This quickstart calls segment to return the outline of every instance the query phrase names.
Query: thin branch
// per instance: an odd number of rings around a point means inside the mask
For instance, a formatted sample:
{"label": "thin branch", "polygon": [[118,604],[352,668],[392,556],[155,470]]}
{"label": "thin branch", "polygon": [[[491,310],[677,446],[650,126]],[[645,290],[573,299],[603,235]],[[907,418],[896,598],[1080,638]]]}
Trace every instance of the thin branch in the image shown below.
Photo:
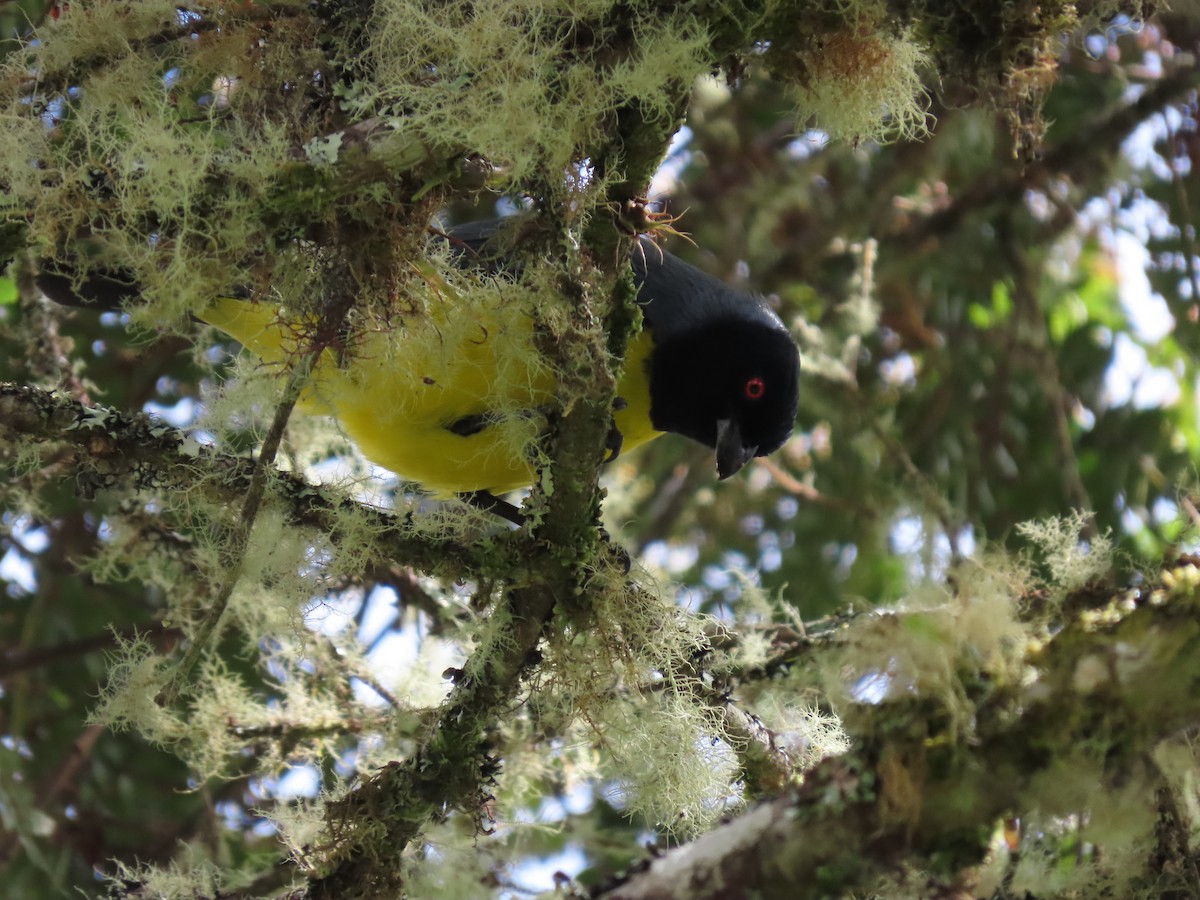
{"label": "thin branch", "polygon": [[1190,305],[1183,311],[1185,320],[1194,324],[1200,320],[1200,276],[1197,271],[1200,261],[1197,257],[1197,250],[1195,236],[1196,224],[1192,216],[1187,186],[1177,158],[1178,154],[1175,145],[1175,130],[1168,125],[1168,147],[1167,160],[1171,172],[1175,203],[1178,210],[1178,219],[1175,223],[1179,229],[1180,241],[1185,258],[1184,263],[1190,291]]}
{"label": "thin branch", "polygon": [[135,637],[157,637],[161,639],[172,639],[180,637],[182,633],[178,628],[170,627],[160,622],[152,622],[144,625],[128,626],[118,629],[107,630],[99,634],[47,646],[30,648],[20,647],[6,651],[0,658],[0,684],[12,676],[32,669],[66,660],[76,660],[80,657],[98,650],[107,650]]}
{"label": "thin branch", "polygon": [[[999,241],[1013,276],[1014,300],[1018,311],[1035,330],[1037,344],[1033,348],[1039,365],[1042,385],[1046,400],[1051,409],[1052,427],[1060,459],[1064,490],[1071,505],[1081,512],[1094,512],[1090,496],[1083,481],[1068,416],[1073,400],[1063,384],[1052,344],[1046,314],[1038,301],[1033,274],[1018,243],[1013,237],[1011,223],[1007,217],[1002,217],[997,226]],[[1089,517],[1083,528],[1084,537],[1093,538],[1098,534],[1095,520]]]}
{"label": "thin branch", "polygon": [[880,421],[872,420],[868,425],[886,448],[888,457],[898,461],[916,490],[918,496],[928,509],[937,519],[947,539],[951,553],[950,562],[954,564],[962,560],[959,538],[964,528],[962,518],[953,508],[950,501],[945,498],[931,478],[917,466],[903,443],[888,431]]}
{"label": "thin branch", "polygon": [[801,481],[786,470],[781,463],[769,457],[760,457],[753,460],[753,464],[768,471],[781,488],[789,493],[820,506],[848,510],[864,516],[874,516],[876,511],[864,505],[845,499],[824,494],[814,487]]}
{"label": "thin branch", "polygon": [[[968,730],[946,725],[955,718],[935,698],[899,696],[879,704],[856,704],[846,721],[853,749],[808,771],[802,787],[756,806],[694,841],[592,890],[592,900],[726,900],[748,896],[802,900],[870,892],[878,877],[899,867],[931,866],[952,876],[977,866],[989,850],[991,822],[1035,811],[1048,817],[1072,815],[1084,799],[1109,790],[1155,792],[1162,782],[1149,757],[1161,741],[1200,723],[1200,693],[1163,689],[1163,684],[1188,685],[1200,676],[1200,591],[1164,600],[1161,596],[1099,627],[1093,617],[1082,617],[1026,659],[1036,677],[1024,676],[1019,685],[992,685],[979,698]],[[1079,680],[1084,670],[1096,673],[1097,682]],[[1056,779],[1056,791],[1046,792],[1047,779]],[[1138,659],[1135,667],[1122,666],[1120,659]],[[1068,771],[1074,787],[1061,783]]]}
{"label": "thin branch", "polygon": [[1200,67],[1181,66],[1144,92],[1133,103],[1120,103],[1096,117],[1089,125],[1072,132],[1056,144],[1048,147],[1042,160],[1034,166],[1002,170],[991,178],[980,179],[956,197],[953,203],[888,241],[894,253],[904,253],[919,247],[929,240],[954,233],[968,216],[977,215],[996,205],[1010,206],[1031,186],[1055,176],[1075,177],[1076,173],[1095,169],[1097,160],[1117,153],[1122,142],[1138,125],[1182,98],[1200,85]]}
{"label": "thin branch", "polygon": [[232,595],[241,577],[251,533],[265,495],[269,476],[289,418],[309,378],[312,368],[323,349],[318,345],[309,348],[289,372],[283,395],[276,407],[274,417],[254,465],[239,516],[238,525],[231,536],[227,575],[211,600],[185,654],[160,694],[159,703],[170,706],[187,690],[191,672],[209,650]]}
{"label": "thin branch", "polygon": [[[104,726],[93,725],[85,727],[79,737],[72,742],[70,751],[54,773],[47,785],[39,792],[35,805],[36,809],[45,811],[62,795],[67,791],[79,776],[85,765],[91,758],[95,745],[105,730]],[[16,853],[20,845],[21,837],[19,829],[13,829],[0,839],[0,871],[4,870],[18,857]]]}
{"label": "thin branch", "polygon": [[[54,442],[71,448],[58,477],[73,477],[82,496],[89,497],[98,491],[117,488],[196,491],[215,501],[234,505],[246,496],[255,466],[251,459],[222,453],[199,444],[185,433],[140,413],[128,414],[102,407],[87,407],[72,399],[32,387],[0,382],[0,440],[19,448]],[[353,501],[333,489],[315,486],[294,475],[271,469],[269,475],[273,497],[285,506],[291,524],[313,528],[339,541],[346,532],[345,514],[351,514],[371,532],[378,557],[400,561],[413,568],[458,580],[482,577],[523,579],[528,576],[528,563],[520,558],[514,543],[490,547],[410,533],[403,518]]]}

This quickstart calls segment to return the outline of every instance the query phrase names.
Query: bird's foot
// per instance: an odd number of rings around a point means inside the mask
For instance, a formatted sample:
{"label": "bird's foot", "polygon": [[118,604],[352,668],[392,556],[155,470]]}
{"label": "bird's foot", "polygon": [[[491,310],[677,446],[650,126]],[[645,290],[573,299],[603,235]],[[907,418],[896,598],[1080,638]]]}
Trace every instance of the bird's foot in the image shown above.
{"label": "bird's foot", "polygon": [[[608,453],[604,461],[605,464],[610,463],[618,457],[623,445],[623,436],[616,423],[614,418],[610,422],[610,428],[606,436],[605,447]],[[613,412],[619,412],[629,405],[623,397],[615,397],[613,404]]]}
{"label": "bird's foot", "polygon": [[457,497],[466,504],[482,511],[494,514],[517,526],[524,526],[525,518],[517,507],[487,491],[477,491],[457,493]]}

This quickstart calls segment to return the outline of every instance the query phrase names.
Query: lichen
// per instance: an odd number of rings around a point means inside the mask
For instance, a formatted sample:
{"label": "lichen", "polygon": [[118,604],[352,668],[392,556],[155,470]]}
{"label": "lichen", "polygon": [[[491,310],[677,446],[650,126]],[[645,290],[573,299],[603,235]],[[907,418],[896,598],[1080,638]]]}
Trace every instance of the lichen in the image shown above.
{"label": "lichen", "polygon": [[1017,526],[1017,532],[1031,542],[1043,559],[1048,585],[1064,594],[1078,589],[1109,571],[1113,563],[1113,539],[1106,534],[1083,538],[1091,513],[1077,511],[1068,516],[1022,523]]}
{"label": "lichen", "polygon": [[366,111],[391,110],[401,126],[437,146],[479,152],[508,169],[511,179],[560,179],[560,190],[566,190],[568,170],[587,159],[618,107],[636,105],[645,117],[670,119],[677,114],[672,98],[704,69],[705,33],[684,8],[671,17],[655,18],[624,6],[617,17],[615,0],[578,0],[567,5],[547,0],[490,0],[453,8],[430,0],[390,0],[376,4],[375,18],[367,29],[370,80],[359,84],[352,104]]}
{"label": "lichen", "polygon": [[764,53],[768,71],[786,85],[797,106],[798,120],[826,132],[833,140],[880,141],[918,138],[927,133],[929,98],[921,77],[933,63],[925,40],[907,19],[897,17],[888,5],[872,0],[831,0],[816,6],[811,17],[796,24],[784,4],[768,3],[763,16],[780,30]]}
{"label": "lichen", "polygon": [[89,717],[89,722],[104,725],[114,730],[135,730],[151,743],[167,746],[176,744],[187,732],[187,723],[181,716],[157,703],[156,699],[169,678],[170,666],[145,638],[135,635],[130,638],[116,637],[116,649],[111,655],[108,668],[108,682],[102,691],[98,702]]}

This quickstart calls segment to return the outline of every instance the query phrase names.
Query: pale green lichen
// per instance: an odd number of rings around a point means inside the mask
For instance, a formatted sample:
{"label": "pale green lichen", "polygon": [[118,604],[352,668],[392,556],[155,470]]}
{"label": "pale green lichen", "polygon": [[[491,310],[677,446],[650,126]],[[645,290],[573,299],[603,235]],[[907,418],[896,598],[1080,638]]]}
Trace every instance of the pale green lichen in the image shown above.
{"label": "pale green lichen", "polygon": [[867,140],[882,141],[916,139],[928,133],[929,96],[923,84],[922,72],[931,65],[927,49],[913,31],[896,28],[878,4],[844,4],[845,25],[840,29],[781,42],[774,54],[773,71],[788,81],[801,121],[808,121],[835,140]]}
{"label": "pale green lichen", "polygon": [[194,900],[198,897],[218,897],[229,887],[229,872],[210,858],[208,852],[197,845],[184,845],[173,861],[162,866],[144,864],[134,865],[117,861],[110,896],[117,898],[128,895],[119,885],[137,885],[142,896],[163,900]]}
{"label": "pale green lichen", "polygon": [[313,564],[322,552],[324,543],[321,536],[288,522],[285,509],[268,501],[258,512],[243,552],[237,587],[230,598],[226,614],[230,624],[250,635],[295,635],[302,627],[299,614],[302,605],[317,592],[320,567]]}
{"label": "pale green lichen", "polygon": [[909,34],[894,35],[882,32],[873,34],[848,34],[826,39],[823,51],[810,60],[811,81],[797,89],[797,101],[801,110],[812,114],[818,127],[836,138],[855,140],[911,140],[920,138],[928,132],[928,96],[922,83],[921,70],[928,62],[924,48]]}
{"label": "pale green lichen", "polygon": [[[93,268],[131,273],[142,297],[141,320],[149,324],[178,323],[213,298],[253,281],[251,270],[265,265],[261,251],[272,247],[270,193],[303,133],[288,108],[304,90],[287,97],[277,89],[289,74],[301,85],[312,79],[311,25],[298,17],[279,20],[270,41],[259,41],[257,29],[239,17],[240,10],[210,10],[190,23],[181,22],[178,4],[156,0],[130,4],[85,2],[72,3],[66,15],[43,26],[37,43],[8,56],[0,70],[0,182],[6,186],[0,217],[28,224],[30,244],[50,266],[61,259],[85,279]],[[189,40],[190,27],[206,28],[205,40]],[[36,93],[26,96],[29,74],[35,78]]]}
{"label": "pale green lichen", "polygon": [[130,638],[116,637],[116,650],[111,654],[108,667],[108,682],[102,690],[98,703],[89,716],[89,723],[103,725],[114,730],[134,730],[152,743],[164,746],[176,744],[188,731],[187,721],[174,711],[163,707],[156,700],[170,677],[171,666],[145,638],[136,635]]}
{"label": "pale green lichen", "polygon": [[113,516],[109,518],[107,539],[99,543],[93,555],[80,563],[83,569],[100,583],[139,582],[159,591],[169,604],[164,614],[164,623],[187,630],[195,624],[205,587],[223,568],[220,549],[204,529],[189,532],[168,526],[148,527],[144,516],[148,507],[166,511],[169,520],[177,515],[176,524],[190,521],[223,522],[229,513],[227,509],[203,502],[199,496],[180,492],[166,496],[165,503],[140,497],[139,509],[132,509],[122,516]]}
{"label": "pale green lichen", "polygon": [[496,896],[499,891],[487,887],[496,883],[498,874],[505,869],[502,860],[516,842],[508,835],[499,835],[481,843],[472,826],[461,817],[453,817],[448,821],[430,828],[419,843],[405,853],[405,885],[408,896],[425,900],[456,900]]}
{"label": "pale green lichen", "polygon": [[372,83],[359,86],[355,103],[369,110],[392,109],[399,124],[438,146],[478,152],[507,167],[513,179],[535,176],[564,180],[573,164],[581,163],[608,127],[607,119],[619,106],[636,104],[644,117],[669,121],[677,114],[674,99],[705,67],[706,36],[684,9],[668,20],[639,15],[638,10],[607,0],[580,0],[566,5],[550,0],[484,0],[466,7],[451,7],[429,0],[390,0],[375,5],[375,18],[367,29]]}
{"label": "pale green lichen", "polygon": [[1109,534],[1095,535],[1085,539],[1084,534],[1092,514],[1084,511],[1077,511],[1068,516],[1020,523],[1017,527],[1018,533],[1034,544],[1044,561],[1048,585],[1064,594],[1080,588],[1109,571],[1113,562],[1113,541]]}
{"label": "pale green lichen", "polygon": [[277,804],[269,811],[269,818],[278,830],[280,841],[303,872],[308,869],[308,855],[313,847],[320,846],[324,840],[323,836],[326,825],[326,798],[321,796],[314,799],[299,798],[293,802]]}
{"label": "pale green lichen", "polygon": [[600,771],[620,784],[620,794],[612,799],[629,814],[644,817],[665,833],[688,837],[704,831],[723,815],[733,812],[741,803],[740,789],[735,784],[739,768],[732,745],[716,733],[708,714],[699,703],[669,689],[613,697],[606,702],[589,706],[588,713],[602,752]]}
{"label": "pale green lichen", "polygon": [[[273,202],[263,188],[307,146],[326,168],[338,143],[257,115],[259,71],[234,53],[246,36],[164,56],[145,52],[145,38],[174,23],[175,3],[151,2],[122,20],[115,4],[82,4],[34,55],[43,78],[68,69],[80,55],[105,58],[61,124],[13,111],[13,71],[6,70],[0,178],[13,186],[5,213],[32,211],[32,241],[50,256],[85,231],[95,263],[133,269],[154,308],[146,322],[179,319],[224,292],[270,277],[274,298],[303,322],[321,295],[320,271],[330,258],[302,241],[276,249],[264,213]],[[250,750],[259,776],[275,774],[298,758],[327,763],[353,743],[361,773],[412,752],[421,732],[397,709],[382,723],[365,705],[346,700],[346,686],[369,665],[351,635],[339,629],[336,647],[313,631],[312,598],[329,596],[329,578],[351,578],[377,559],[378,523],[348,507],[338,512],[338,541],[294,526],[269,492],[243,546],[235,539],[235,512],[205,498],[203,478],[181,497],[141,499],[180,531],[154,544],[132,520],[117,526],[91,568],[101,578],[135,578],[163,589],[167,618],[193,636],[209,588],[238,571],[224,622],[274,675],[255,690],[212,659],[202,665],[183,711],[166,710],[154,702],[171,671],[144,640],[123,642],[94,719],[171,746],[201,775],[225,774]],[[460,12],[423,0],[392,0],[368,26],[370,68],[349,102],[455,151],[481,152],[509,167],[509,178],[551,182],[563,191],[618,107],[637,105],[645,116],[666,122],[678,112],[671,97],[704,66],[705,35],[683,11],[668,23],[636,18],[628,41],[600,60],[580,41],[579,19],[587,19],[597,48],[613,43],[611,0],[559,4],[486,0]],[[627,809],[670,831],[696,832],[738,801],[736,746],[694,689],[697,662],[708,650],[704,619],[687,615],[640,573],[641,590],[626,589],[626,574],[612,566],[587,573],[587,611],[547,641],[526,702],[498,727],[509,743],[502,797],[530,801],[541,778],[619,782]],[[459,347],[484,315],[499,340],[485,406],[512,420],[500,452],[523,455],[543,425],[527,408],[551,372],[534,339],[535,314],[549,336],[598,340],[599,323],[577,324],[559,300],[560,271],[532,261],[519,282],[461,271],[436,248],[378,288],[363,287],[334,368],[399,363],[414,343]],[[969,730],[972,706],[959,681],[963,670],[982,671],[1003,685],[1017,682],[1031,629],[1011,597],[1032,582],[1024,574],[985,565],[952,597],[915,592],[902,616],[870,619],[848,629],[830,693],[845,699],[846,672],[883,671],[894,689],[938,697],[952,711],[956,730]],[[831,133],[852,138],[911,135],[925,121],[918,76],[924,51],[912,36],[864,23],[799,51],[804,74],[795,87],[801,109]],[[222,441],[262,434],[279,401],[278,373],[258,363],[241,363],[240,379],[206,421]],[[839,724],[766,688],[754,701],[770,728],[796,743],[798,766],[845,748]],[[465,678],[486,678],[490,660],[477,653],[464,662],[447,643],[428,643],[408,670],[388,683],[405,708],[437,705],[451,688],[441,672],[447,661],[463,664]],[[1085,583],[1108,557],[1097,541],[1081,559],[1079,531],[1059,524],[1026,532],[1044,547],[1052,584],[1062,592]],[[429,895],[464,896],[486,875],[482,855],[471,852],[469,866],[415,865],[411,882]],[[282,808],[275,816],[297,858],[327,839],[321,800]],[[511,649],[512,619],[498,611],[449,632],[457,645]],[[438,508],[396,526],[424,535],[480,535],[484,521]],[[214,875],[199,868],[145,876],[164,897],[218,891]],[[214,104],[203,116],[183,114],[161,76],[179,62],[183,81],[212,91]],[[326,429],[292,427],[289,450],[301,470],[331,447]],[[765,663],[771,648],[761,633],[748,629],[735,653],[717,660],[730,668]],[[875,322],[867,276],[858,304],[844,312],[860,332]],[[461,361],[449,349],[429,356],[429,377],[439,382]],[[746,626],[772,621],[780,609],[748,597]],[[449,832],[437,828],[410,858],[450,844]],[[316,409],[333,377],[318,376],[309,402]],[[247,247],[266,249],[268,264],[245,258]],[[381,188],[365,188],[361,202],[379,201]],[[1093,821],[1114,827],[1100,809]]]}
{"label": "pale green lichen", "polygon": [[621,801],[629,814],[641,816],[666,831],[693,835],[740,801],[734,745],[708,707],[692,692],[692,662],[707,644],[704,634],[705,618],[689,615],[653,589],[649,578],[643,577],[641,591],[619,590],[620,577],[609,588],[605,573],[597,572],[592,582],[589,629],[551,639],[546,651],[547,668],[538,688],[537,711],[543,726],[564,732],[567,744],[577,740],[599,748],[594,757],[576,752],[565,756],[574,768],[618,781]]}
{"label": "pale green lichen", "polygon": [[793,695],[775,693],[767,691],[754,702],[754,711],[775,736],[777,744],[788,752],[791,763],[801,773],[826,757],[840,755],[850,748],[850,741],[839,718],[823,712],[815,707],[797,704]]}
{"label": "pale green lichen", "polygon": [[955,572],[954,591],[942,584],[927,583],[914,586],[900,606],[889,612],[857,619],[850,624],[836,650],[819,658],[820,685],[834,703],[872,702],[911,696],[931,698],[948,714],[947,733],[960,739],[971,734],[976,705],[970,694],[971,687],[980,677],[997,686],[1020,684],[1027,675],[1027,655],[1044,637],[1049,609],[1033,609],[1017,600],[1040,584],[1026,561],[996,551],[962,562]]}

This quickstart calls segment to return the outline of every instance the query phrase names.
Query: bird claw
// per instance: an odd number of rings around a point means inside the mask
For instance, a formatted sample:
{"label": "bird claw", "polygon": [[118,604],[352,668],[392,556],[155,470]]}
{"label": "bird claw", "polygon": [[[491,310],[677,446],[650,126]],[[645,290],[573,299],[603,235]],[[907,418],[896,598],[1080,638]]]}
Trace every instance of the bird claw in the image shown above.
{"label": "bird claw", "polygon": [[603,462],[610,463],[618,457],[621,451],[623,443],[623,436],[614,423],[611,427],[606,438],[605,446],[608,454]]}
{"label": "bird claw", "polygon": [[[604,461],[607,465],[619,456],[623,445],[623,436],[614,419],[610,424],[610,428],[605,441],[605,447],[608,453]],[[613,411],[617,412],[624,409],[629,405],[623,397],[615,397],[613,404]]]}
{"label": "bird claw", "polygon": [[519,527],[525,525],[525,518],[518,508],[488,491],[481,490],[466,492],[457,493],[458,498],[468,505],[485,512],[493,514]]}

